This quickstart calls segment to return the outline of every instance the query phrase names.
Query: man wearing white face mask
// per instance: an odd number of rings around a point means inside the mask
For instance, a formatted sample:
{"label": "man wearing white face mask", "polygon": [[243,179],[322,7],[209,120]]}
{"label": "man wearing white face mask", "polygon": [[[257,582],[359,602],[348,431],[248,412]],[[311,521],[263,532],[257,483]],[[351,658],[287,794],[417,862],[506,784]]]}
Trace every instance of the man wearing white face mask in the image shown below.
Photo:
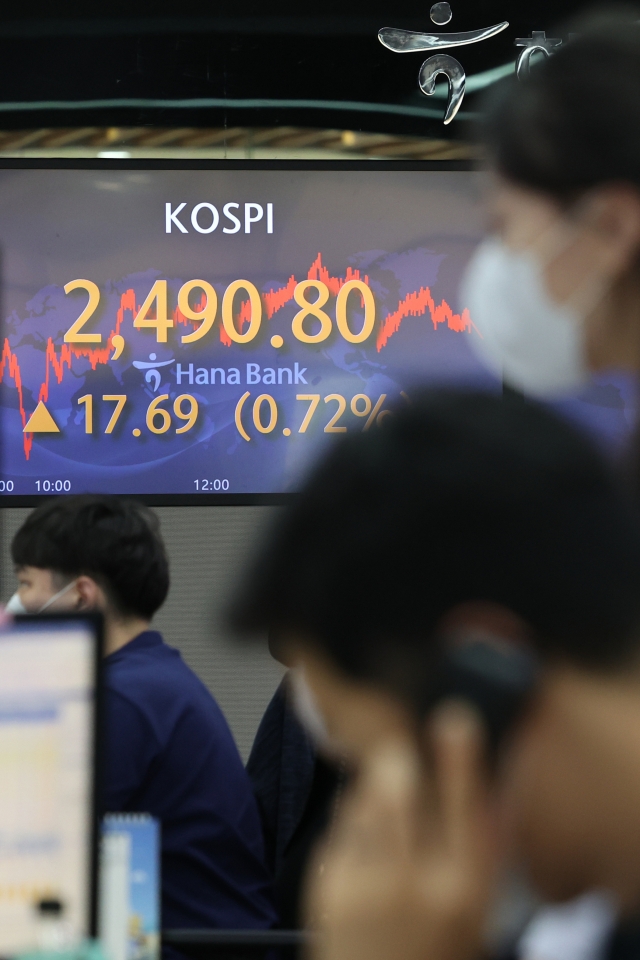
{"label": "man wearing white face mask", "polygon": [[463,280],[461,295],[470,312],[480,336],[472,339],[474,348],[488,366],[511,385],[532,396],[540,398],[561,396],[576,391],[589,381],[583,341],[583,318],[577,306],[570,301],[559,303],[550,295],[545,277],[544,262],[533,249],[513,250],[503,240],[492,238],[483,242],[475,253]]}
{"label": "man wearing white face mask", "polygon": [[571,393],[588,381],[590,373],[611,369],[640,372],[640,30],[637,12],[630,11],[628,22],[605,15],[572,26],[574,39],[534,70],[526,81],[506,84],[503,95],[489,105],[484,131],[493,180],[489,206],[495,234],[476,251],[462,287],[462,300],[481,336],[469,340],[485,360],[510,385],[533,396],[551,398]]}
{"label": "man wearing white face mask", "polygon": [[66,596],[77,584],[76,580],[71,581],[39,605],[39,600],[49,593],[55,576],[49,571],[25,568],[17,571],[17,578],[20,585],[7,604],[5,609],[7,613],[17,615],[31,613],[55,612],[55,605],[58,600]]}
{"label": "man wearing white face mask", "polygon": [[105,812],[147,812],[161,820],[162,853],[162,915],[163,927],[269,928],[275,921],[257,804],[227,723],[210,693],[150,623],[170,588],[168,563],[155,514],[136,503],[98,494],[49,500],[30,515],[15,537],[11,549],[20,586],[8,606],[11,613],[101,610],[105,624],[105,720],[102,747],[104,793],[102,807]]}
{"label": "man wearing white face mask", "polygon": [[[540,399],[552,399],[575,393],[595,373],[613,368],[640,373],[640,30],[637,10],[624,14],[595,16],[553,35],[574,35],[557,54],[538,65],[526,80],[509,82],[489,106],[484,125],[484,136],[492,171],[490,211],[495,233],[476,250],[462,284],[461,296],[481,336],[469,339],[484,362],[510,386]],[[609,945],[597,934],[601,913],[588,897],[558,912],[543,913],[523,939],[518,960],[553,960],[568,957],[567,936],[584,951],[571,954],[589,960],[638,955],[640,939],[637,929],[628,935],[623,929]],[[640,447],[630,457],[637,490],[640,494]],[[625,936],[631,936],[632,948],[625,947]]]}

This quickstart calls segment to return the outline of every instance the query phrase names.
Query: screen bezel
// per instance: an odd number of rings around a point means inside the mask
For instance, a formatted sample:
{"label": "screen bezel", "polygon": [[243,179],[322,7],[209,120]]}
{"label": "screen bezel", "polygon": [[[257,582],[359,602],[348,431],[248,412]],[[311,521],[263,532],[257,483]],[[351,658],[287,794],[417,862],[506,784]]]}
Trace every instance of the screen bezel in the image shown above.
{"label": "screen bezel", "polygon": [[94,694],[93,727],[91,732],[92,760],[90,792],[91,796],[89,812],[90,821],[89,828],[90,844],[88,868],[89,895],[87,899],[88,914],[86,920],[87,936],[92,939],[97,938],[98,929],[100,824],[102,779],[102,765],[100,758],[104,733],[103,721],[104,699],[103,668],[104,638],[104,618],[100,612],[82,612],[78,613],[62,611],[58,613],[28,614],[18,614],[7,627],[33,624],[48,625],[79,624],[89,628],[94,640],[93,673]]}
{"label": "screen bezel", "polygon": [[[175,170],[198,170],[221,171],[225,170],[278,171],[298,170],[313,171],[343,171],[472,172],[480,170],[479,162],[471,160],[281,160],[274,159],[243,160],[112,158],[0,158],[0,169],[103,170]],[[186,506],[265,506],[290,504],[296,496],[295,492],[280,493],[126,494],[121,496],[155,507]],[[68,496],[64,494],[5,494],[0,494],[0,507],[32,507],[52,498]]]}

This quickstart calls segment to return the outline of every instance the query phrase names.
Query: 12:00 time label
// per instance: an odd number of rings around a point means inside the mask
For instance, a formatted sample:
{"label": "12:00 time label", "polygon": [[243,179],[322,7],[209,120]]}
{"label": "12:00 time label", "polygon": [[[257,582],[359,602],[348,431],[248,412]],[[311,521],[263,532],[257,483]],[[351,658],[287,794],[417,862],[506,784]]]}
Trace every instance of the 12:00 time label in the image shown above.
{"label": "12:00 time label", "polygon": [[197,492],[228,492],[230,487],[229,480],[227,479],[216,479],[212,480],[206,479],[197,479],[193,481]]}

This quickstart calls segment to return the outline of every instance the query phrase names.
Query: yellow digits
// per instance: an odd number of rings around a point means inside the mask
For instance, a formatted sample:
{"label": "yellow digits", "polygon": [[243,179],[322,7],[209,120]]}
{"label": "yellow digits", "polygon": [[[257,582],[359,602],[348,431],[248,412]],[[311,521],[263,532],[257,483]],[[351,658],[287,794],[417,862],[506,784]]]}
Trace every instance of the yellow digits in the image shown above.
{"label": "yellow digits", "polygon": [[[302,342],[312,344],[322,342],[330,336],[332,329],[332,320],[325,311],[321,309],[328,301],[330,293],[326,284],[321,281],[313,280],[306,280],[298,283],[294,290],[294,300],[302,309],[297,312],[292,321],[292,331],[295,337]],[[309,315],[320,321],[320,330],[314,334],[307,333],[304,328],[304,321]],[[315,289],[318,295],[314,303],[310,303],[305,296],[306,290]]]}
{"label": "yellow digits", "polygon": [[[205,281],[196,279],[183,284],[178,293],[178,307],[184,317],[188,319],[200,322],[200,326],[190,334],[182,336],[182,343],[191,343],[202,339],[211,329],[216,317],[218,302],[217,294],[213,286]],[[205,306],[200,310],[194,310],[189,304],[189,296],[192,291],[199,288],[203,291],[205,298]]]}

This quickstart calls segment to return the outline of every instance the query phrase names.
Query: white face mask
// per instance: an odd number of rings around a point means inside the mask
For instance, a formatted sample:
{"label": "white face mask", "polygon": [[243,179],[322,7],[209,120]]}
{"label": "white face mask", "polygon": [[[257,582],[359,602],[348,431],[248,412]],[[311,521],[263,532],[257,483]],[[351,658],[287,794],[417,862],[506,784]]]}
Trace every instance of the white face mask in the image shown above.
{"label": "white face mask", "polygon": [[585,385],[590,379],[585,357],[584,314],[572,303],[561,305],[553,300],[546,288],[542,265],[534,255],[528,252],[513,252],[498,239],[490,238],[482,243],[474,254],[462,281],[461,297],[480,336],[471,335],[470,342],[485,364],[509,385],[538,398],[557,397],[574,392]]}
{"label": "white face mask", "polygon": [[14,615],[18,615],[27,614],[28,612],[22,601],[18,592],[15,592],[5,606],[5,612]]}
{"label": "white face mask", "polygon": [[26,608],[17,591],[12,595],[5,608],[6,612],[13,615],[23,615],[32,612],[36,614],[42,613],[54,604],[57,600],[68,592],[77,582],[77,580],[73,580],[47,600],[37,611],[30,611]]}
{"label": "white face mask", "polygon": [[292,689],[294,710],[299,721],[315,745],[325,751],[331,752],[331,743],[326,724],[304,674],[304,668],[300,666],[291,668],[289,675]]}

